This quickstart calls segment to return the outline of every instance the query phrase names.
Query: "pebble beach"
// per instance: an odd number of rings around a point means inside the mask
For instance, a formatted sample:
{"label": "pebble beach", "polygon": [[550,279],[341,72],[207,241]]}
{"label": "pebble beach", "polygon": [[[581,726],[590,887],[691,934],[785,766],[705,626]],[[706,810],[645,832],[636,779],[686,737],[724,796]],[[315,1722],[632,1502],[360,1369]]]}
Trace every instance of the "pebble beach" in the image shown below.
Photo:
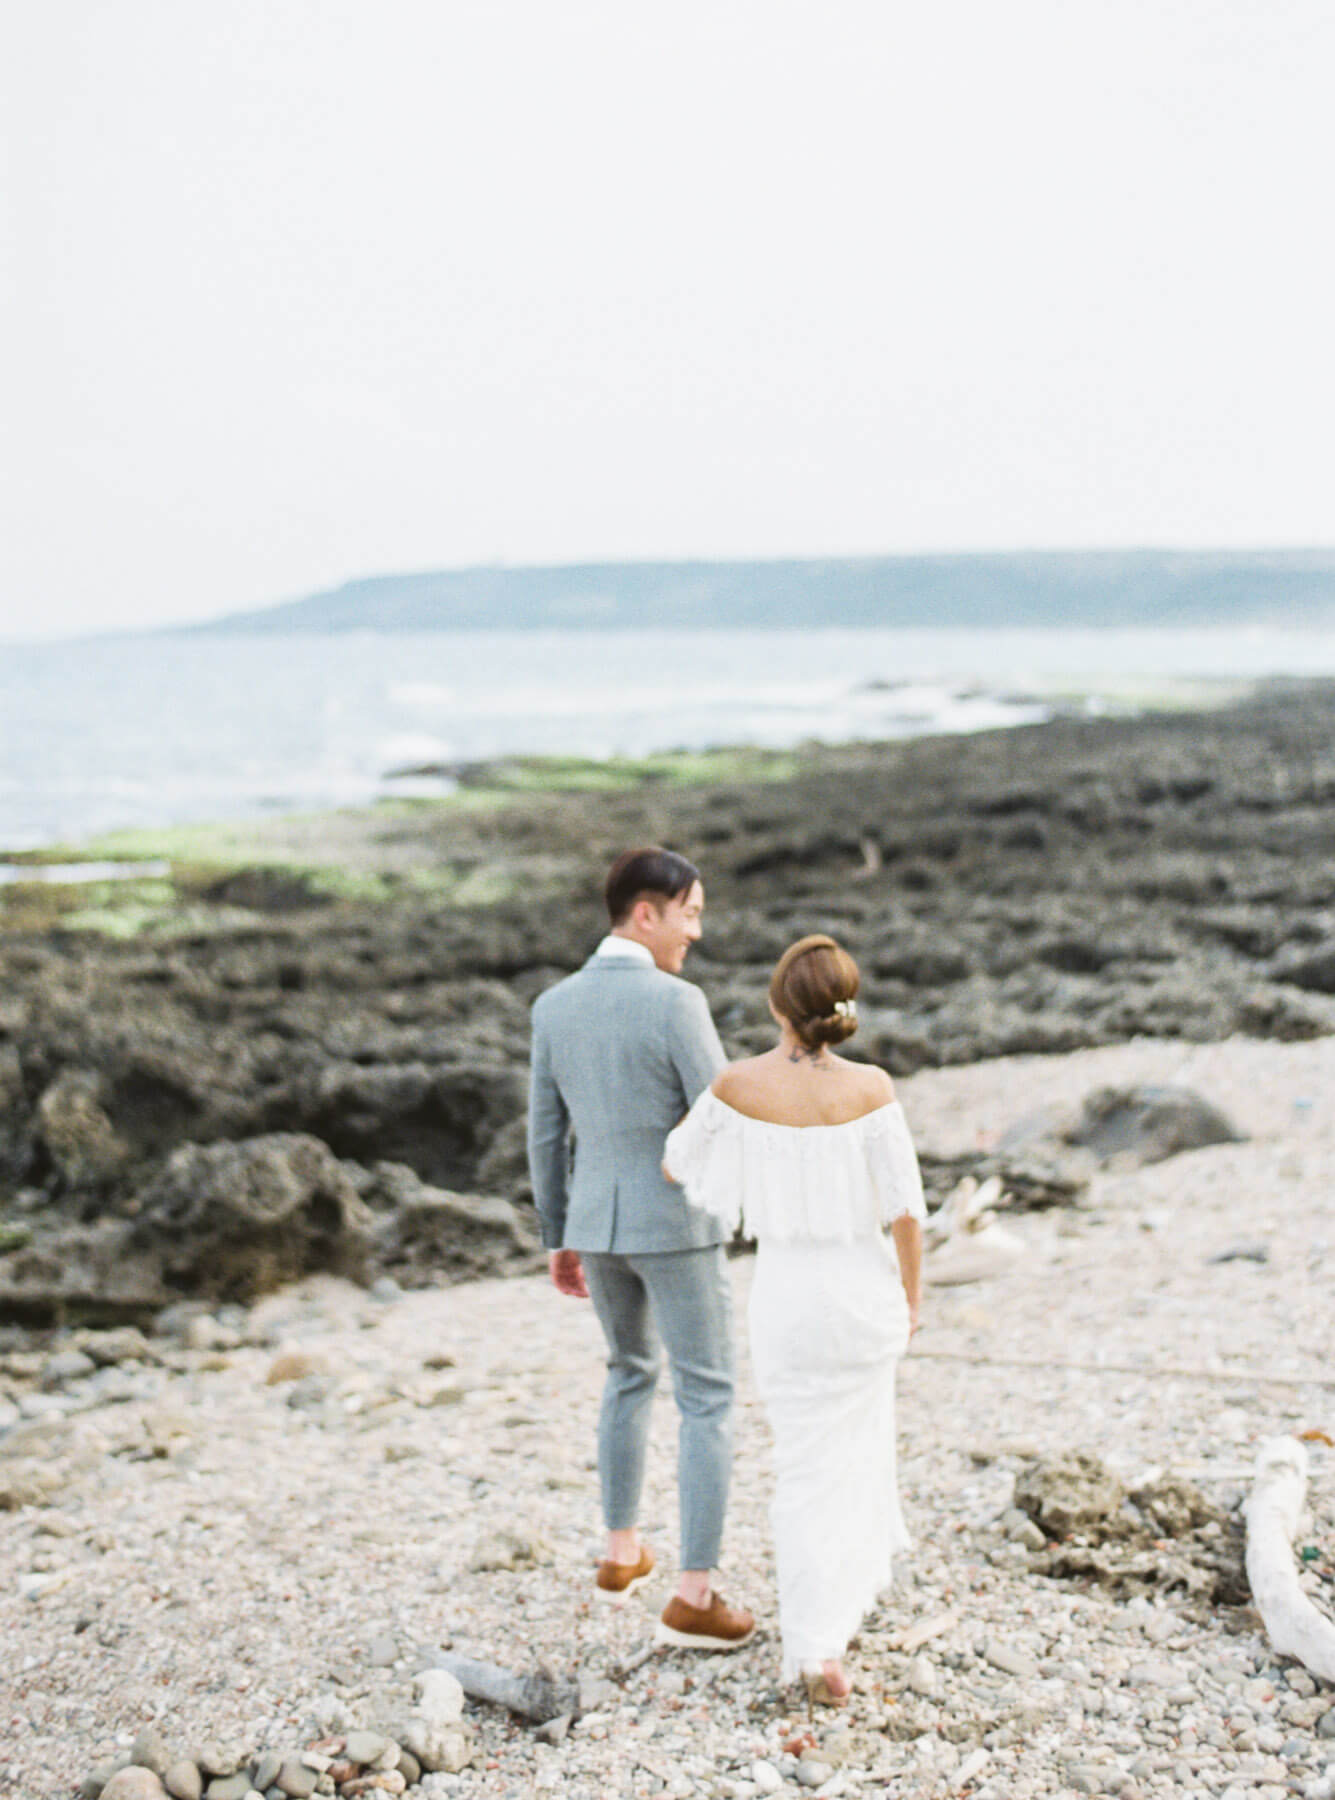
{"label": "pebble beach", "polygon": [[[749,1257],[731,1261],[742,1349],[733,1498],[720,1589],[757,1612],[757,1637],[733,1656],[652,1650],[652,1629],[675,1568],[674,1410],[660,1393],[643,1528],[660,1555],[660,1577],[620,1611],[590,1603],[599,1539],[593,1449],[602,1342],[588,1306],[561,1299],[540,1274],[412,1292],[315,1276],[242,1307],[180,1308],[152,1330],[62,1330],[6,1339],[0,1374],[0,1793],[23,1799],[190,1791],[186,1764],[210,1800],[315,1792],[528,1796],[977,1795],[1329,1795],[1335,1791],[1335,1691],[1272,1650],[1253,1607],[1178,1574],[1233,1539],[1259,1444],[1276,1434],[1309,1434],[1308,1516],[1295,1543],[1308,1596],[1330,1617],[1335,1588],[1335,1403],[1331,1292],[1335,1269],[1335,1041],[1152,1041],[923,1070],[898,1084],[920,1150],[943,1158],[990,1143],[1024,1114],[1111,1085],[1179,1083],[1206,1097],[1246,1136],[1137,1169],[1103,1169],[1079,1205],[1007,1218],[1024,1251],[1002,1275],[927,1292],[923,1327],[899,1373],[901,1495],[917,1545],[852,1650],[853,1704],[808,1718],[805,1697],[777,1684],[778,1640],[767,1518],[769,1441],[744,1354]],[[1180,1476],[1214,1509],[1180,1544],[1157,1539],[1130,1574],[1052,1572],[1057,1539],[1014,1503],[1035,1459],[1090,1454],[1129,1491]],[[442,1650],[579,1683],[577,1705],[542,1728],[470,1699],[434,1772],[408,1749]],[[116,1775],[133,1751],[159,1774]]]}

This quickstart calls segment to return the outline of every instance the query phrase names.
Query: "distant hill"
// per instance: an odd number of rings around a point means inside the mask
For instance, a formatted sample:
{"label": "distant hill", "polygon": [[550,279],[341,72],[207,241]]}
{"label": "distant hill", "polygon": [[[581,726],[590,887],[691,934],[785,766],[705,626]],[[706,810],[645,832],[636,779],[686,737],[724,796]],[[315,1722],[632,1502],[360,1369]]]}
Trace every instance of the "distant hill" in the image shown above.
{"label": "distant hill", "polygon": [[1026,625],[1335,625],[1335,550],[1229,551],[1032,552],[724,562],[647,562],[538,567],[499,566],[364,578],[327,592],[189,628],[212,632],[428,631],[441,629],[847,627]]}

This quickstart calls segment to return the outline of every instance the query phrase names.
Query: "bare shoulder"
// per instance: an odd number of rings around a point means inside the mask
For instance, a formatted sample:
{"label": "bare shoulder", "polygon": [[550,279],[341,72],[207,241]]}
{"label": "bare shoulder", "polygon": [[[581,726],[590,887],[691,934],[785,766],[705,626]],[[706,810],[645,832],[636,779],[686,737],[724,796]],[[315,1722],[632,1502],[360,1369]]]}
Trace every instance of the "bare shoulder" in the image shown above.
{"label": "bare shoulder", "polygon": [[894,1084],[888,1072],[876,1065],[866,1064],[850,1064],[849,1066],[858,1070],[861,1091],[871,1107],[892,1103],[895,1098]]}
{"label": "bare shoulder", "polygon": [[760,1056],[738,1060],[725,1066],[711,1083],[711,1091],[728,1105],[739,1106],[753,1092],[758,1078],[758,1066],[764,1061]]}

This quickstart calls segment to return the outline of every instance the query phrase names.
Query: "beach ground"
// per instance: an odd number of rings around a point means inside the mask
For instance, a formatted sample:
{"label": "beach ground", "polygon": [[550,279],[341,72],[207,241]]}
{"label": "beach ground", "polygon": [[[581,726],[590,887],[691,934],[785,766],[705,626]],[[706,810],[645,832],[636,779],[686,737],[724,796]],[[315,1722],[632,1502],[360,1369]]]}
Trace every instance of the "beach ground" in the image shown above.
{"label": "beach ground", "polygon": [[[1222,1108],[1247,1138],[1096,1178],[1084,1207],[1015,1217],[1024,1253],[1004,1275],[960,1288],[932,1288],[899,1384],[900,1485],[917,1544],[853,1652],[854,1704],[809,1723],[795,1691],[779,1689],[765,1427],[743,1354],[733,1499],[721,1588],[758,1612],[757,1638],[733,1657],[649,1652],[653,1618],[669,1592],[676,1532],[671,1401],[660,1395],[644,1521],[664,1576],[619,1614],[589,1604],[599,1538],[592,1457],[601,1345],[588,1307],[560,1299],[541,1276],[396,1295],[316,1277],[242,1312],[202,1315],[186,1336],[148,1338],[146,1353],[98,1370],[50,1366],[77,1341],[69,1333],[10,1347],[0,1365],[0,1402],[15,1414],[0,1455],[0,1480],[32,1461],[54,1476],[44,1496],[0,1514],[0,1792],[31,1800],[74,1795],[88,1772],[148,1727],[185,1752],[211,1739],[250,1755],[361,1726],[391,1729],[410,1705],[412,1677],[441,1645],[514,1668],[542,1659],[583,1682],[583,1712],[556,1743],[493,1708],[469,1705],[476,1754],[462,1771],[426,1777],[423,1794],[745,1797],[763,1793],[1019,1796],[1328,1793],[1335,1767],[1335,1694],[1269,1647],[1251,1606],[1208,1583],[1210,1543],[1226,1558],[1258,1445],[1276,1433],[1335,1433],[1332,1326],[1335,1038],[1298,1043],[1149,1041],[916,1073],[900,1090],[920,1148],[945,1156],[990,1139],[1029,1111],[1109,1084],[1183,1082]],[[1226,1520],[1150,1555],[1139,1576],[1053,1578],[1011,1508],[1015,1484],[1036,1457],[1090,1451],[1133,1488],[1157,1471],[1186,1476]],[[1335,1452],[1313,1439],[1309,1515],[1295,1547],[1312,1600],[1330,1616],[1335,1588]],[[287,1350],[307,1359],[293,1379],[266,1381]],[[751,1264],[731,1263],[741,1324]],[[1174,1586],[1172,1552],[1204,1585]]]}

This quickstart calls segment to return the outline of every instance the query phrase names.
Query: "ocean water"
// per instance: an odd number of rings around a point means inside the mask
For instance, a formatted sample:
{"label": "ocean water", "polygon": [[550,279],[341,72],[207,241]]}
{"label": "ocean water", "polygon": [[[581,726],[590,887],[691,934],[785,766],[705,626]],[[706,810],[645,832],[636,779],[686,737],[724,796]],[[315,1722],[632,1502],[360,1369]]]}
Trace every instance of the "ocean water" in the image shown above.
{"label": "ocean water", "polygon": [[997,630],[450,633],[274,637],[144,636],[60,644],[0,645],[0,852],[83,842],[109,830],[365,803],[394,793],[439,792],[448,784],[402,771],[517,753],[638,754],[658,749],[736,744],[782,747],[813,739],[832,742],[1004,726],[1044,718],[1058,695],[1087,694],[1092,707],[1149,683],[1335,673],[1335,634],[1257,629]]}

